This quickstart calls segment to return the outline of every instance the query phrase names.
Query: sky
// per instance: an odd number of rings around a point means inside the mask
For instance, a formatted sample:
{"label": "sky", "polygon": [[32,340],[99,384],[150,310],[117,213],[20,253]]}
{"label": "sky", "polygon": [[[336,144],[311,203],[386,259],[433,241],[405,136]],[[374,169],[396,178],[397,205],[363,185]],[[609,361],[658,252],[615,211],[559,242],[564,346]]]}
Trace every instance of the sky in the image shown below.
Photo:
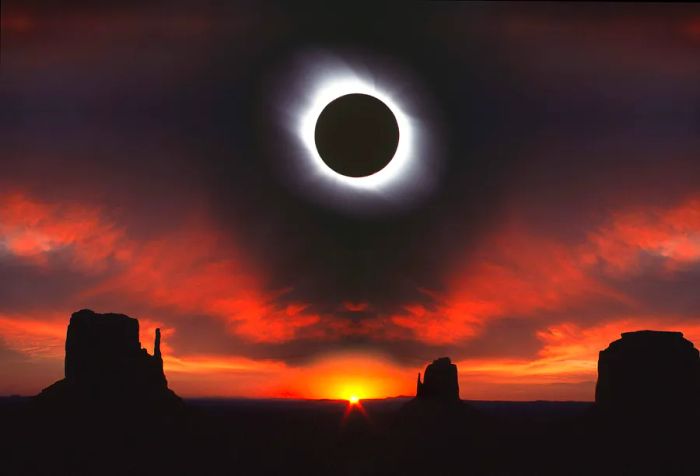
{"label": "sky", "polygon": [[[700,346],[700,7],[694,5],[630,4],[425,4],[409,6],[294,8],[279,4],[211,6],[172,2],[157,6],[112,4],[64,6],[26,2],[3,2],[0,131],[0,394],[34,394],[63,376],[64,343],[69,314],[82,308],[127,314],[140,320],[142,346],[152,352],[154,329],[162,328],[165,370],[171,388],[181,395],[312,398],[382,397],[414,394],[416,375],[433,359],[449,355],[458,366],[461,398],[501,400],[593,400],[598,353],[623,332],[642,329],[677,330]],[[411,128],[411,173],[372,190],[352,189],[313,170],[300,130],[310,104],[327,81],[352,77],[373,85],[402,109]]]}

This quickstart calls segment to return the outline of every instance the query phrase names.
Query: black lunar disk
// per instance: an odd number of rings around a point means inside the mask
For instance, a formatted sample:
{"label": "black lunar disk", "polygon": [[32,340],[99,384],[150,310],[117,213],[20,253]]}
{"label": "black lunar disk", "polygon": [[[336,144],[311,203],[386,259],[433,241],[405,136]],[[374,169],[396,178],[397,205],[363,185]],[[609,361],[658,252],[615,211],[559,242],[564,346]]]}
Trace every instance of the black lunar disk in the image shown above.
{"label": "black lunar disk", "polygon": [[315,130],[315,143],[320,156],[329,167],[340,174],[351,177],[362,177],[371,175],[383,169],[392,159],[398,146],[399,138],[399,127],[394,115],[387,105],[375,97],[364,94],[348,94],[335,99],[326,106],[319,116]]}

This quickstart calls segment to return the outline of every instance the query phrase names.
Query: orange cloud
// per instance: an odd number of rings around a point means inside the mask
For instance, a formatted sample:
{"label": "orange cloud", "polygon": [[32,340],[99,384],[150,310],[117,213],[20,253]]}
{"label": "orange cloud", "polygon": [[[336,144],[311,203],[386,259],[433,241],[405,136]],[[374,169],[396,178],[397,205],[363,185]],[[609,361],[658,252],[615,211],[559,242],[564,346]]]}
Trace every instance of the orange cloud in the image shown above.
{"label": "orange cloud", "polygon": [[588,255],[584,255],[584,260],[603,262],[611,273],[626,274],[637,271],[640,265],[640,259],[643,254],[649,254],[664,260],[668,268],[672,270],[682,265],[700,260],[700,197],[692,197],[672,208],[651,208],[627,210],[613,213],[606,224],[589,235]]}
{"label": "orange cloud", "polygon": [[484,240],[486,245],[453,271],[450,288],[445,296],[435,296],[438,304],[434,310],[429,311],[419,306],[407,306],[407,314],[396,316],[392,319],[395,324],[412,329],[418,339],[437,344],[456,342],[479,334],[484,324],[491,319],[503,316],[527,316],[539,311],[556,309],[596,294],[615,297],[614,291],[604,286],[588,275],[581,265],[577,250],[550,238],[536,234],[515,225],[511,225]]}
{"label": "orange cloud", "polygon": [[32,358],[63,359],[66,334],[66,320],[56,315],[28,319],[24,317],[13,315],[0,314],[0,337],[6,347]]}
{"label": "orange cloud", "polygon": [[607,273],[631,275],[640,271],[640,263],[644,255],[653,255],[662,260],[666,271],[671,272],[685,265],[700,261],[700,198],[693,196],[672,207],[631,209],[612,213],[599,228],[583,236],[580,243],[569,243],[536,233],[520,222],[512,221],[483,240],[484,245],[454,267],[449,290],[443,297],[433,293],[437,306],[430,310],[420,305],[405,305],[405,312],[391,317],[392,324],[411,330],[416,338],[429,343],[440,344],[457,342],[477,335],[489,320],[500,317],[531,317],[541,311],[559,310],[601,297],[632,306],[633,299],[601,282],[597,275],[599,264]]}
{"label": "orange cloud", "polygon": [[619,318],[595,326],[585,327],[570,323],[564,323],[553,325],[537,334],[544,344],[539,353],[540,358],[559,361],[587,361],[597,362],[598,351],[603,350],[611,342],[620,338],[621,333],[626,332],[646,329],[668,331],[683,331],[686,338],[696,343],[700,343],[700,322],[696,319],[681,318],[672,316],[644,316]]}
{"label": "orange cloud", "polygon": [[214,233],[207,231],[205,226],[190,225],[181,230],[170,233],[168,237],[132,246],[131,257],[117,275],[85,291],[84,297],[110,293],[128,296],[131,300],[148,304],[154,303],[175,309],[181,313],[198,313],[211,315],[225,320],[234,333],[256,342],[276,342],[288,340],[294,337],[296,330],[318,322],[318,316],[305,313],[305,304],[278,309],[274,302],[277,295],[269,295],[260,290],[259,279],[230,246]]}
{"label": "orange cloud", "polygon": [[192,218],[185,220],[182,226],[164,236],[141,241],[131,238],[127,231],[105,218],[105,212],[97,207],[70,203],[49,204],[20,193],[0,195],[0,246],[11,254],[41,266],[46,265],[50,256],[59,252],[69,257],[72,266],[91,274],[109,269],[111,277],[100,280],[76,297],[77,303],[106,294],[116,295],[131,302],[172,308],[178,312],[208,314],[226,321],[232,332],[255,342],[277,342],[292,339],[297,330],[317,323],[320,317],[305,312],[306,304],[301,303],[280,309],[275,304],[276,295],[263,292],[257,275],[230,243],[215,232],[209,224]]}
{"label": "orange cloud", "polygon": [[[14,255],[29,259],[38,264],[45,264],[49,254],[63,250],[69,250],[75,266],[88,270],[103,268],[106,260],[115,254],[126,251],[118,246],[124,238],[124,231],[108,220],[104,219],[96,208],[74,203],[50,204],[36,200],[21,193],[0,195],[0,247]],[[126,258],[122,254],[118,258]]]}
{"label": "orange cloud", "polygon": [[[499,394],[510,394],[512,398],[518,399],[508,387],[518,387],[518,391],[523,393],[523,399],[531,399],[534,394],[539,398],[564,398],[582,400],[594,400],[594,384],[597,377],[597,367],[598,353],[607,347],[609,343],[620,338],[621,333],[643,329],[683,331],[686,338],[697,344],[700,342],[700,322],[684,318],[648,316],[640,317],[618,318],[602,324],[588,327],[566,322],[552,325],[538,332],[537,337],[543,344],[535,359],[466,359],[458,362],[462,398],[492,398]],[[572,386],[571,390],[555,385],[568,384]]]}
{"label": "orange cloud", "polygon": [[[541,234],[516,221],[508,222],[465,259],[454,261],[448,292],[443,295],[424,289],[419,291],[434,300],[434,306],[406,302],[401,313],[358,320],[316,315],[307,303],[276,304],[285,289],[274,293],[262,291],[262,279],[236,248],[204,220],[188,218],[174,231],[144,240],[135,239],[100,208],[70,202],[50,204],[19,193],[0,195],[0,250],[41,268],[48,265],[56,252],[68,258],[69,266],[93,275],[95,284],[74,297],[77,302],[110,296],[159,309],[156,314],[140,315],[142,345],[150,350],[155,327],[162,328],[166,371],[174,389],[188,396],[294,396],[308,398],[347,398],[352,394],[367,398],[413,393],[415,368],[406,368],[375,354],[328,355],[301,367],[292,367],[282,362],[251,359],[240,356],[180,354],[169,338],[177,333],[177,320],[165,322],[160,316],[172,312],[221,318],[231,332],[254,343],[278,343],[297,338],[302,330],[305,338],[324,340],[356,335],[382,341],[414,338],[430,344],[448,344],[476,338],[491,320],[506,316],[539,319],[542,312],[564,312],[602,296],[635,310],[635,300],[600,282],[600,271],[616,277],[640,273],[644,256],[654,256],[667,274],[700,260],[700,199],[694,196],[672,207],[620,210],[609,215],[598,227],[573,244]],[[498,398],[499,394],[526,400],[535,397],[591,399],[598,352],[623,331],[645,328],[684,331],[689,339],[700,343],[700,323],[687,316],[657,316],[630,311],[629,315],[591,326],[572,320],[544,323],[536,336],[542,346],[534,358],[483,358],[458,361],[463,398]],[[11,349],[34,359],[43,359],[60,370],[69,308],[42,315],[0,315],[0,336]],[[340,310],[362,313],[371,307],[370,302],[341,302]]]}

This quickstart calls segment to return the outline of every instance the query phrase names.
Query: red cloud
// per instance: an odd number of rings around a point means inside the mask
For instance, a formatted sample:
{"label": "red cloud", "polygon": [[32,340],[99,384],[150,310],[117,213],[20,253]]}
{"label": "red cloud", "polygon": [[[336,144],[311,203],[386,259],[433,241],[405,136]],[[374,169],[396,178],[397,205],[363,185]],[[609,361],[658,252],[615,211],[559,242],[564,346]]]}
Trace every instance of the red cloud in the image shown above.
{"label": "red cloud", "polygon": [[626,274],[637,271],[643,254],[649,254],[663,260],[669,269],[674,269],[685,264],[700,261],[700,197],[693,197],[672,208],[659,208],[628,210],[613,213],[607,224],[589,235],[589,254],[584,256],[584,260],[601,261],[607,266],[608,271],[618,274]]}
{"label": "red cloud", "polygon": [[[94,276],[95,284],[74,298],[78,301],[109,297],[184,314],[210,316],[224,321],[232,332],[253,342],[284,342],[302,335],[314,339],[331,339],[349,335],[366,336],[378,341],[413,338],[432,344],[453,343],[477,336],[489,321],[503,316],[539,319],[543,312],[564,311],[603,296],[634,309],[634,300],[602,283],[600,273],[616,277],[643,272],[644,257],[653,256],[663,272],[669,273],[700,260],[700,199],[692,196],[673,207],[620,210],[610,214],[595,230],[582,235],[578,242],[567,242],[532,231],[521,223],[512,221],[495,232],[475,251],[452,268],[449,292],[442,296],[429,290],[420,290],[434,299],[435,307],[406,303],[401,314],[356,320],[314,314],[307,303],[276,304],[281,294],[262,291],[261,278],[235,247],[204,220],[187,219],[174,231],[139,241],[100,208],[76,203],[48,203],[17,193],[0,195],[0,250],[40,267],[51,266],[56,253],[70,259],[59,261]],[[682,330],[691,341],[700,342],[700,327],[695,316],[657,316],[631,313],[590,327],[574,321],[543,323],[537,337],[543,345],[534,359],[464,359],[459,362],[463,398],[494,398],[505,394],[515,398],[592,398],[598,352],[623,331],[644,328]],[[173,382],[186,394],[329,396],[327,382],[335,382],[331,395],[342,398],[351,390],[371,397],[411,391],[413,371],[388,362],[366,367],[368,374],[345,376],[354,388],[344,388],[342,379],[323,362],[314,364],[323,377],[300,388],[293,377],[303,371],[278,362],[212,355],[183,355],[168,347],[165,365]],[[35,359],[51,360],[59,369],[68,310],[63,313],[0,316],[0,335],[16,351]],[[142,345],[149,347],[154,327],[163,327],[166,338],[177,331],[177,323],[142,315]],[[370,302],[343,302],[343,311],[362,312],[370,308]],[[223,389],[215,385],[225,373],[234,373],[236,382]],[[353,356],[343,360],[360,362],[364,357]],[[391,384],[378,383],[391,378]]]}
{"label": "red cloud", "polygon": [[73,264],[83,269],[93,269],[102,267],[107,259],[116,253],[125,252],[119,245],[124,240],[124,232],[104,217],[94,208],[75,203],[51,204],[35,200],[21,193],[0,195],[0,249],[5,248],[9,253],[32,260],[38,264],[45,264],[49,253],[69,249]]}
{"label": "red cloud", "polygon": [[58,253],[68,257],[72,266],[91,274],[108,270],[109,278],[95,277],[96,284],[75,298],[78,303],[96,296],[113,295],[130,302],[174,309],[181,313],[195,313],[206,314],[225,320],[234,333],[255,342],[277,342],[293,339],[297,330],[317,323],[320,317],[305,312],[306,304],[291,305],[281,309],[274,303],[277,296],[262,292],[259,278],[231,244],[205,223],[192,219],[185,221],[180,228],[163,236],[140,241],[129,236],[128,232],[105,217],[105,212],[97,207],[71,203],[48,204],[19,193],[0,196],[0,246],[11,254],[45,267],[50,257]]}
{"label": "red cloud", "polygon": [[[111,294],[142,303],[174,308],[179,312],[209,314],[226,320],[235,333],[256,342],[279,342],[294,338],[298,329],[321,325],[310,334],[318,338],[352,334],[390,339],[406,336],[399,329],[409,330],[420,340],[432,343],[454,342],[477,335],[487,320],[503,316],[532,315],[540,311],[561,309],[598,295],[628,303],[630,299],[599,283],[593,272],[601,264],[606,272],[617,274],[637,272],[642,254],[652,254],[661,259],[669,270],[700,259],[700,198],[692,197],[672,208],[632,209],[612,213],[600,227],[584,236],[581,243],[568,243],[535,233],[517,222],[510,223],[484,241],[484,245],[452,271],[450,290],[444,297],[431,293],[437,304],[433,310],[408,302],[403,313],[370,322],[346,323],[307,312],[307,303],[298,303],[281,308],[274,302],[279,296],[261,291],[260,279],[230,243],[204,223],[191,220],[166,236],[140,241],[129,237],[127,231],[108,219],[100,209],[75,203],[48,204],[17,193],[0,197],[0,244],[14,255],[44,266],[52,253],[61,252],[69,256],[74,266],[92,272],[109,267],[111,275],[83,292],[82,298]],[[355,313],[368,309],[369,302],[344,302],[342,307]]]}
{"label": "red cloud", "polygon": [[355,302],[347,301],[343,303],[343,307],[348,311],[353,312],[362,312],[368,309],[369,307],[369,303],[365,302]]}
{"label": "red cloud", "polygon": [[700,342],[700,323],[692,319],[683,319],[672,316],[638,316],[617,319],[598,325],[587,327],[568,322],[550,325],[536,334],[543,345],[535,358],[527,359],[505,359],[501,358],[467,359],[457,362],[460,372],[460,385],[462,397],[473,399],[502,399],[504,394],[515,400],[549,399],[556,400],[570,399],[577,400],[593,400],[597,370],[598,353],[607,347],[609,343],[619,338],[622,332],[644,329],[665,330],[683,330],[686,338],[696,343]]}
{"label": "red cloud", "polygon": [[605,273],[616,275],[630,275],[640,272],[640,263],[644,256],[652,255],[662,262],[665,270],[669,272],[688,264],[700,261],[700,198],[693,196],[672,207],[630,209],[612,213],[596,230],[583,236],[581,242],[570,243],[535,233],[522,223],[512,222],[485,239],[481,248],[454,269],[449,292],[443,296],[435,296],[438,306],[430,311],[419,305],[405,305],[406,312],[391,317],[392,324],[412,330],[416,338],[429,343],[440,344],[455,342],[477,335],[488,320],[508,316],[532,316],[542,311],[560,310],[600,297],[617,301],[626,305],[634,305],[633,299],[605,285],[597,276],[601,266]]}
{"label": "red cloud", "polygon": [[0,314],[0,340],[10,349],[21,353],[31,358],[40,358],[59,359],[63,358],[66,333],[66,316],[60,316],[55,313],[51,315],[33,316],[29,318],[14,315]]}

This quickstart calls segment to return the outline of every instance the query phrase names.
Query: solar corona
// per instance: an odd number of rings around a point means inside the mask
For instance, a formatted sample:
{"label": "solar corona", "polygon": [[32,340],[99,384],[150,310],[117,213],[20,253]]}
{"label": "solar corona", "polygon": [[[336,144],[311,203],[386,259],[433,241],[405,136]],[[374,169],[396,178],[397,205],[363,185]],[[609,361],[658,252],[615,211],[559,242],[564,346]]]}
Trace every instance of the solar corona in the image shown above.
{"label": "solar corona", "polygon": [[416,162],[414,151],[414,131],[410,120],[398,103],[387,90],[371,81],[363,79],[355,74],[325,80],[313,87],[310,102],[301,113],[298,133],[306,151],[306,159],[315,171],[324,178],[341,186],[357,189],[379,190],[400,180],[410,173]]}

